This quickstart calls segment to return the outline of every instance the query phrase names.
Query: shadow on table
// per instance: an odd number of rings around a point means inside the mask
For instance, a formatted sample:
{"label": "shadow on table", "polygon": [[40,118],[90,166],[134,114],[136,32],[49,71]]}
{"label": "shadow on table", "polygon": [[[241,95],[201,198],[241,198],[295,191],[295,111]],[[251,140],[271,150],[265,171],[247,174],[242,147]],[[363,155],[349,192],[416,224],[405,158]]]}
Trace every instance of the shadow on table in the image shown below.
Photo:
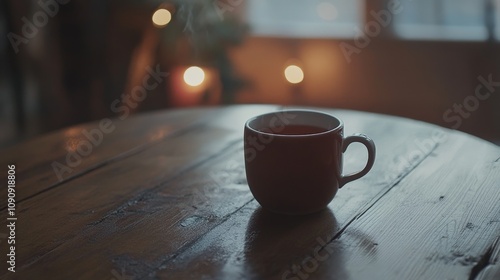
{"label": "shadow on table", "polygon": [[303,216],[287,216],[271,213],[259,207],[252,215],[248,224],[245,237],[245,257],[247,277],[262,279],[266,278],[289,279],[305,279],[311,276],[320,276],[315,274],[319,270],[324,271],[326,267],[321,266],[329,266],[326,271],[335,270],[335,275],[341,277],[346,275],[343,264],[342,248],[327,243],[338,230],[337,222],[331,210],[327,209],[317,213]]}

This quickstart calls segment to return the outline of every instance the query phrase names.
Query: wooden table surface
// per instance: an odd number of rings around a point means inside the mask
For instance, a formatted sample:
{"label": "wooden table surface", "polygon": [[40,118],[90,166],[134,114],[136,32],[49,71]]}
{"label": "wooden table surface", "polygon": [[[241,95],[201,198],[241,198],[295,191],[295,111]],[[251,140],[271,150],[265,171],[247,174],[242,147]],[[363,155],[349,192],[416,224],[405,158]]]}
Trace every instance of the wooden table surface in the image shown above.
{"label": "wooden table surface", "polygon": [[[411,120],[375,114],[341,110],[319,109],[333,114],[344,120],[347,135],[358,132],[367,133],[377,144],[377,157],[373,169],[364,177],[347,185],[339,191],[327,210],[307,216],[295,217],[274,215],[262,210],[249,191],[245,178],[242,142],[244,121],[253,116],[281,108],[259,104],[216,108],[170,110],[133,116],[103,123],[108,132],[102,132],[102,142],[98,136],[99,122],[76,126],[49,134],[1,151],[2,186],[7,182],[7,165],[15,163],[16,179],[15,235],[16,273],[8,272],[6,262],[8,233],[5,224],[0,232],[2,279],[295,279],[500,279],[500,148],[470,135]],[[344,155],[345,172],[358,170],[364,166],[367,150],[355,143]],[[2,187],[2,217],[7,218],[7,187]],[[84,134],[96,134],[93,145]],[[53,166],[65,171],[57,175]]]}

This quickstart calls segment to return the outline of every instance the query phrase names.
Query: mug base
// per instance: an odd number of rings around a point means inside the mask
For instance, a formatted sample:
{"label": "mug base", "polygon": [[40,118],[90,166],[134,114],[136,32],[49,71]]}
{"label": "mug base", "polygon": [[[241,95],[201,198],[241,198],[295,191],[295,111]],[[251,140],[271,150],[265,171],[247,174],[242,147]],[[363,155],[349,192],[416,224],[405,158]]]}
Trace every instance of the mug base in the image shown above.
{"label": "mug base", "polygon": [[268,207],[262,206],[261,204],[262,209],[269,212],[280,215],[295,216],[303,216],[312,214],[323,211],[329,207],[326,206],[310,210],[305,210],[289,211],[291,210],[286,211],[278,210]]}

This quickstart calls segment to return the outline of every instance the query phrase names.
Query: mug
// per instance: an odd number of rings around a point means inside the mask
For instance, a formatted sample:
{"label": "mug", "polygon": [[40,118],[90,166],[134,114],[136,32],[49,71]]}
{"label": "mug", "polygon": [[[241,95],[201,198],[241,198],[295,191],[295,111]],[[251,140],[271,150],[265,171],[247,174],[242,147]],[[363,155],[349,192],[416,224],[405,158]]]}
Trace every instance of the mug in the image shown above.
{"label": "mug", "polygon": [[[307,110],[286,110],[276,112],[264,114],[250,119],[246,122],[244,130],[244,140],[245,166],[247,181],[252,194],[262,207],[276,213],[287,214],[308,214],[324,209],[332,200],[339,189],[349,182],[358,179],[367,174],[374,164],[376,150],[374,142],[366,135],[358,134],[343,138],[343,121],[331,115],[317,111]],[[368,159],[365,167],[359,172],[347,175],[342,175],[342,165],[343,153],[352,142],[359,142],[366,146],[368,153]]]}

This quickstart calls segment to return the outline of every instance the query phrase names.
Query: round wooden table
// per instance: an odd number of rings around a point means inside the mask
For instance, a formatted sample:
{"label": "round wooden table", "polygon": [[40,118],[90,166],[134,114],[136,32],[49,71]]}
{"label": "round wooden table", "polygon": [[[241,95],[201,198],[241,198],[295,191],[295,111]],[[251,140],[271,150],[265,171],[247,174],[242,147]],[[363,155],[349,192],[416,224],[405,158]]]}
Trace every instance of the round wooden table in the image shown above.
{"label": "round wooden table", "polygon": [[[346,135],[358,132],[365,133],[376,142],[377,156],[373,169],[364,177],[341,188],[327,210],[308,216],[292,217],[275,215],[262,210],[249,191],[245,178],[242,142],[244,121],[253,116],[281,108],[277,106],[246,105],[225,107],[172,110],[101,121],[67,128],[17,145],[1,152],[2,184],[6,184],[9,167],[15,172],[15,203],[8,204],[8,187],[2,187],[2,212],[6,224],[15,223],[15,229],[5,227],[0,231],[2,279],[290,279],[500,279],[500,148],[470,135],[407,119],[345,110],[319,109],[344,119]],[[364,166],[367,151],[360,144],[350,146],[344,157],[345,172],[358,170]],[[10,251],[14,245],[15,272],[7,271]],[[13,238],[16,244],[7,245]]]}

